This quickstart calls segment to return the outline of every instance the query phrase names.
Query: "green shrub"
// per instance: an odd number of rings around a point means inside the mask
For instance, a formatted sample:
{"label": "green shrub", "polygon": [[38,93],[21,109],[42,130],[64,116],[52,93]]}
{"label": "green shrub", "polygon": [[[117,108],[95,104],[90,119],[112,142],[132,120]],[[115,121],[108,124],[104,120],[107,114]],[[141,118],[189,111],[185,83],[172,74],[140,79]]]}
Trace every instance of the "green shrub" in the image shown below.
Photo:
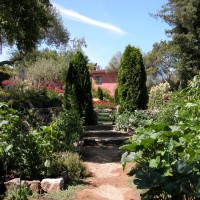
{"label": "green shrub", "polygon": [[27,185],[23,184],[24,185],[18,185],[12,190],[14,191],[10,191],[7,195],[9,197],[6,197],[10,200],[27,200],[29,199],[29,195],[30,197],[33,193],[32,192]]}
{"label": "green shrub", "polygon": [[101,100],[103,100],[103,92],[101,88],[99,87],[98,86],[97,93],[97,98]]}
{"label": "green shrub", "polygon": [[30,108],[30,103],[36,108],[40,108],[57,107],[61,107],[62,105],[62,97],[57,94],[55,94],[57,93],[52,91],[48,91],[45,89],[40,89],[26,88],[26,86],[22,84],[21,84],[14,88],[11,87],[4,90],[8,94],[6,102],[10,102],[8,103],[14,108],[18,110],[21,108]]}
{"label": "green shrub", "polygon": [[115,104],[119,104],[119,99],[118,88],[116,88],[115,91],[114,96],[114,100]]}
{"label": "green shrub", "polygon": [[59,114],[54,123],[52,124],[53,130],[57,132],[57,137],[60,142],[61,147],[60,147],[61,149],[58,148],[57,151],[61,151],[59,150],[66,151],[64,150],[73,148],[73,144],[78,141],[83,134],[83,121],[80,117],[78,112],[76,110],[72,109],[68,110],[65,110]]}
{"label": "green shrub", "polygon": [[115,121],[116,128],[117,130],[124,129],[136,129],[134,128],[145,126],[149,124],[153,123],[153,121],[155,121],[157,117],[157,113],[156,112],[140,111],[136,111],[134,112],[125,112],[121,114],[116,114]]}
{"label": "green shrub", "polygon": [[130,140],[130,144],[123,145],[122,149],[126,150],[122,157],[122,162],[124,166],[128,162],[137,162],[139,166],[135,171],[135,178],[134,183],[137,185],[138,189],[143,189],[142,199],[200,199],[200,193],[199,195],[200,187],[199,183],[200,175],[200,147],[199,140],[200,134],[199,130],[200,118],[200,92],[199,88],[200,84],[200,77],[196,76],[187,88],[173,95],[173,98],[169,100],[169,106],[165,112],[173,113],[174,120],[172,120],[168,123],[163,123],[161,118],[158,124],[158,122],[149,126],[137,128]]}
{"label": "green shrub", "polygon": [[67,152],[65,153],[61,153],[57,155],[53,163],[52,169],[53,175],[54,176],[60,176],[61,172],[66,171],[67,171],[68,175],[68,178],[73,180],[76,179],[80,179],[89,175],[89,172],[87,167],[80,158],[80,157],[77,153]]}
{"label": "green shrub", "polygon": [[4,175],[7,175],[11,170],[16,172],[18,176],[19,174],[26,179],[40,179],[45,176],[48,172],[48,166],[44,163],[46,163],[53,159],[53,152],[54,146],[52,145],[52,141],[55,141],[56,138],[51,136],[52,132],[37,131],[27,128],[29,126],[27,122],[22,120],[22,114],[13,109],[9,108],[7,104],[3,103],[0,103],[0,143],[3,145],[0,145],[0,158],[3,162],[5,167]]}

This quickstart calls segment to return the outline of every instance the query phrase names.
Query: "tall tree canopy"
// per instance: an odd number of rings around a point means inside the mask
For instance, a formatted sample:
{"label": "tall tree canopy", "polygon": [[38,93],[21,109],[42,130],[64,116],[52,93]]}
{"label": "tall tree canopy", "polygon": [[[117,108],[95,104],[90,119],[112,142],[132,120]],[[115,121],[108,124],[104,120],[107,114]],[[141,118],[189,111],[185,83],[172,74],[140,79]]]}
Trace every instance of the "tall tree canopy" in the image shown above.
{"label": "tall tree canopy", "polygon": [[143,59],[141,53],[139,49],[134,47],[135,46],[128,45],[125,50],[123,54],[118,72],[118,89],[119,101],[121,108],[122,111],[128,111],[132,112],[136,109],[145,109],[147,105],[148,99],[147,89],[146,84],[146,75],[145,68],[143,63]]}
{"label": "tall tree canopy", "polygon": [[16,45],[21,54],[25,54],[31,51],[37,47],[40,43],[45,41],[48,45],[51,44],[58,46],[61,44],[66,44],[69,38],[69,34],[65,28],[63,27],[61,19],[58,13],[55,8],[51,5],[49,0],[33,0],[29,1],[25,0],[0,0],[0,40],[3,45],[8,44],[9,46]]}
{"label": "tall tree canopy", "polygon": [[167,81],[173,87],[177,84],[178,86],[178,80],[176,74],[176,70],[179,60],[179,54],[177,48],[176,49],[177,46],[173,44],[172,43],[171,41],[167,42],[168,41],[160,41],[162,42],[153,44],[153,49],[149,52],[143,56],[144,60],[144,62],[147,74],[147,86],[150,87],[159,83]]}
{"label": "tall tree canopy", "polygon": [[117,72],[119,67],[122,56],[122,53],[121,52],[117,52],[111,59],[109,62],[109,64],[105,69],[107,73],[113,72]]}
{"label": "tall tree canopy", "polygon": [[173,41],[179,48],[181,55],[181,61],[179,64],[179,70],[181,78],[183,83],[181,84],[185,85],[187,80],[191,79],[196,70],[200,70],[200,13],[200,0],[168,0],[168,3],[164,5],[160,11],[156,16],[161,18],[173,28],[171,30],[167,30],[166,33],[172,37]]}

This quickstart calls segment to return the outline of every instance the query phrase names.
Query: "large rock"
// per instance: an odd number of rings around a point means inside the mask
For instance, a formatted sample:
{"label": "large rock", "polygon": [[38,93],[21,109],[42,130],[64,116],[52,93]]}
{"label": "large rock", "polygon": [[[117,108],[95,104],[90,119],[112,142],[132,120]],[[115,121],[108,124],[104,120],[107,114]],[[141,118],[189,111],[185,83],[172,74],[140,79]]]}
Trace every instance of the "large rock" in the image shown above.
{"label": "large rock", "polygon": [[41,182],[41,186],[43,191],[48,193],[49,192],[58,192],[64,189],[64,179],[62,178],[53,179],[47,178],[49,179],[43,179]]}
{"label": "large rock", "polygon": [[5,182],[4,181],[4,185],[5,185],[7,190],[12,190],[15,186],[20,184],[20,178],[16,178],[9,181]]}
{"label": "large rock", "polygon": [[[34,192],[40,193],[41,188],[41,184],[39,180],[28,181],[22,180],[21,183],[22,185],[25,184]],[[20,184],[20,178],[17,178],[13,179],[9,181],[4,183],[6,187],[7,190],[13,190],[14,187]]]}
{"label": "large rock", "polygon": [[33,192],[40,193],[41,189],[41,182],[38,180],[34,180],[32,181],[25,181],[25,182],[28,186]]}

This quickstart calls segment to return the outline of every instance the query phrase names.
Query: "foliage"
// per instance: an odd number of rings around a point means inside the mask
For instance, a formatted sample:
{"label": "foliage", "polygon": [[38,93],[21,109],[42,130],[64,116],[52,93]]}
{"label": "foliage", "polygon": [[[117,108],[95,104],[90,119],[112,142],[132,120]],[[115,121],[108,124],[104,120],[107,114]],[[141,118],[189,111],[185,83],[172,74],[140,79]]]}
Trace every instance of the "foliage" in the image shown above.
{"label": "foliage", "polygon": [[1,103],[0,106],[1,117],[0,132],[1,137],[0,144],[1,142],[0,151],[0,157],[4,163],[5,168],[5,172],[7,175],[7,171],[11,169],[15,170],[17,174],[21,173],[22,177],[33,178],[40,178],[44,175],[48,173],[45,165],[43,164],[51,157],[52,159],[52,154],[49,153],[53,151],[53,146],[43,136],[43,132],[39,132],[30,130],[29,123],[22,120],[22,114],[13,109],[9,108],[6,103]]}
{"label": "foliage", "polygon": [[161,83],[158,85],[151,87],[150,93],[149,95],[149,99],[148,108],[152,110],[154,109],[158,109],[164,104],[162,103],[166,103],[166,102],[170,97],[171,92],[170,91],[170,86],[168,82],[164,82],[166,83]]}
{"label": "foliage", "polygon": [[89,72],[87,66],[87,60],[83,54],[79,50],[74,56],[70,63],[68,71],[66,76],[65,97],[65,106],[67,109],[74,108],[72,109],[77,109],[81,117],[84,117],[84,124],[87,125],[96,124],[93,108],[92,99],[91,88],[91,84]]}
{"label": "foliage", "polygon": [[175,110],[174,115],[175,119],[172,124],[166,123],[158,123],[145,127],[141,127],[135,130],[135,134],[130,139],[130,144],[125,145],[121,148],[127,151],[122,155],[122,161],[124,165],[128,162],[137,162],[138,166],[135,170],[135,174],[136,178],[134,182],[138,187],[140,189],[145,189],[144,194],[142,194],[142,199],[169,199],[167,198],[176,199],[182,199],[186,198],[191,199],[199,199],[199,180],[200,176],[199,153],[199,136],[200,110],[199,77],[195,77],[190,86],[184,90],[178,92],[182,95],[176,95],[176,104],[179,103],[174,109]]}
{"label": "foliage", "polygon": [[26,79],[31,82],[37,84],[35,85],[40,85],[46,81],[58,81],[62,79],[62,76],[64,72],[65,66],[65,65],[61,64],[51,58],[48,59],[42,58],[36,61],[30,66],[27,68],[26,73]]}
{"label": "foliage", "polygon": [[136,109],[145,109],[147,105],[148,99],[147,89],[145,84],[146,82],[146,75],[144,66],[142,56],[139,49],[132,46],[128,45],[125,50],[122,57],[118,73],[118,89],[119,99],[121,110],[122,111],[128,111],[132,112]]}
{"label": "foliage", "polygon": [[58,150],[56,151],[64,151],[67,149],[71,150],[72,147],[74,143],[78,141],[83,134],[83,122],[80,117],[78,112],[76,110],[72,109],[68,110],[65,110],[59,114],[55,121],[52,125],[54,131],[55,130],[57,133],[57,138],[60,142],[60,147],[56,149]]}
{"label": "foliage", "polygon": [[116,112],[115,121],[116,128],[117,130],[126,129],[130,129],[134,130],[135,128],[145,126],[152,123],[156,118],[157,117],[157,113],[153,112],[143,111],[137,111],[137,110],[134,112],[125,112],[121,114],[117,114]]}
{"label": "foliage", "polygon": [[119,99],[118,88],[115,89],[114,98],[114,102],[117,104],[119,104]]}
{"label": "foliage", "polygon": [[67,152],[65,153],[61,153],[57,155],[53,163],[52,167],[54,176],[60,176],[61,172],[66,171],[68,174],[68,178],[71,180],[80,179],[89,175],[89,172],[87,167],[83,162],[80,157],[77,153]]}
{"label": "foliage", "polygon": [[32,195],[32,190],[25,184],[21,185],[18,185],[7,195],[9,200],[27,200],[30,198],[28,197]]}
{"label": "foliage", "polygon": [[47,91],[47,89],[38,89],[28,88],[23,85],[25,84],[14,85],[14,84],[6,89],[5,90],[5,91],[7,94],[5,101],[14,108],[18,110],[20,106],[26,108],[34,107],[37,108],[60,107],[62,105],[62,101],[61,96],[59,96],[57,92],[53,91]]}
{"label": "foliage", "polygon": [[172,42],[176,45],[179,50],[180,56],[180,60],[178,68],[181,81],[181,85],[185,87],[188,80],[191,80],[194,75],[199,68],[200,64],[200,52],[199,50],[200,34],[199,30],[200,26],[200,21],[199,17],[200,11],[200,2],[197,0],[192,1],[182,0],[168,0],[168,1],[157,14],[156,16],[162,19],[172,27],[166,33],[173,38]]}
{"label": "foliage", "polygon": [[110,91],[104,88],[102,88],[103,94],[103,100],[107,101],[111,101],[109,102],[114,103],[114,98],[110,95]]}
{"label": "foliage", "polygon": [[[51,4],[49,0],[35,0],[28,2],[25,0],[20,1],[17,5],[14,0],[7,1],[5,0],[1,0],[0,5],[0,12],[1,36],[4,42],[6,42],[10,45],[16,44],[18,50],[22,53],[28,52],[37,47],[38,43],[43,39],[48,37],[47,44],[51,42],[58,44],[62,43],[66,44],[68,40],[68,33],[63,27],[59,16],[55,9],[53,9]],[[60,42],[60,36],[63,39]],[[53,30],[54,36],[51,34]],[[55,35],[57,40],[55,40]]]}
{"label": "foliage", "polygon": [[110,60],[108,65],[105,69],[106,72],[109,73],[117,72],[120,65],[120,63],[122,56],[121,52],[117,52],[111,59],[112,60]]}
{"label": "foliage", "polygon": [[11,75],[10,74],[5,72],[0,69],[0,86],[2,83],[2,81],[9,79]]}
{"label": "foliage", "polygon": [[99,87],[98,86],[97,93],[97,98],[101,100],[103,100],[103,92],[101,88]]}
{"label": "foliage", "polygon": [[153,45],[153,49],[148,53],[144,55],[144,64],[146,69],[147,75],[147,84],[149,88],[162,82],[167,81],[173,89],[178,89],[179,83],[176,70],[179,59],[179,54],[176,45],[172,44],[172,42],[161,41],[160,43],[154,43]]}

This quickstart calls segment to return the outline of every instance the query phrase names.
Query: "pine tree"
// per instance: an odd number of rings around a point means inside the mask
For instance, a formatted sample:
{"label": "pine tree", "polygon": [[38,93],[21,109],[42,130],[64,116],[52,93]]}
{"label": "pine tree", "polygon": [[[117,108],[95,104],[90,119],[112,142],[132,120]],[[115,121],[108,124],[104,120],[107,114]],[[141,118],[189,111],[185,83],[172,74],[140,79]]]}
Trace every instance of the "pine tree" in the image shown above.
{"label": "pine tree", "polygon": [[71,61],[69,65],[69,68],[66,76],[65,97],[65,105],[66,109],[77,109],[81,117],[83,117],[85,121],[85,125],[89,125],[97,123],[96,122],[94,114],[93,106],[92,102],[91,85],[90,77],[89,72],[87,66],[87,60],[83,54],[81,53],[83,52],[78,51],[74,56]]}
{"label": "pine tree", "polygon": [[119,97],[120,111],[127,111],[134,112],[134,110],[139,109],[146,109],[148,100],[148,96],[146,84],[146,74],[143,62],[142,56],[139,49],[132,46],[128,45],[125,50],[122,57],[118,73],[118,93]]}

